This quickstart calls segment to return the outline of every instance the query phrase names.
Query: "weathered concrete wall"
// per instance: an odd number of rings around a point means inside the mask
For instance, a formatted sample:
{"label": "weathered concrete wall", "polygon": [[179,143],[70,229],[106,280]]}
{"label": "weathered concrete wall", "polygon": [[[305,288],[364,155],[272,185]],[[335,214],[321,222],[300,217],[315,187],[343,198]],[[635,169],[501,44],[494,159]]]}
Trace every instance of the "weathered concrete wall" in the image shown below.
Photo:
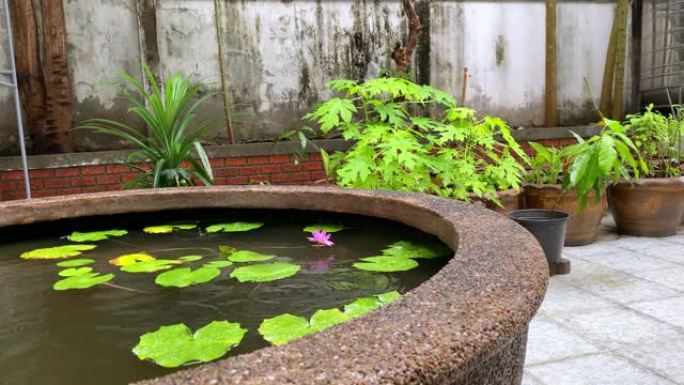
{"label": "weathered concrete wall", "polygon": [[[17,129],[14,103],[12,90],[4,86],[0,86],[0,154],[12,154],[19,151],[17,147]],[[4,18],[0,18],[0,70],[8,70],[11,64],[9,61],[9,51],[7,29],[4,24]],[[0,15],[4,15],[3,3],[0,3]],[[10,81],[9,77],[0,75],[0,79],[6,81]]]}
{"label": "weathered concrete wall", "polygon": [[[327,81],[341,77],[359,79],[373,77],[392,66],[390,54],[395,43],[401,40],[406,28],[400,2],[396,0],[239,0],[222,2],[219,10],[221,19],[220,38],[224,49],[225,79],[238,138],[243,142],[268,140],[299,124],[300,117],[318,101],[329,95],[324,86]],[[419,78],[460,96],[463,68],[467,66],[470,74],[466,102],[484,113],[502,116],[515,125],[541,125],[543,121],[544,71],[544,3],[540,1],[485,1],[421,0],[418,7],[426,29],[416,59],[416,73]],[[126,104],[108,84],[116,80],[115,70],[122,69],[140,78],[141,41],[144,37],[136,5],[141,0],[65,0],[65,8],[77,121],[96,116],[123,118]],[[590,98],[582,77],[588,76],[594,95],[598,97],[614,6],[610,1],[559,3],[558,36],[559,109],[562,124],[581,123],[593,118]],[[163,75],[179,71],[193,75],[219,90],[221,81],[213,0],[165,0],[156,2],[156,47],[159,53],[159,70]],[[213,137],[220,142],[225,135],[222,97],[216,96],[201,112],[202,117],[218,117],[219,123]],[[0,91],[0,152],[14,128],[9,119],[3,119],[12,106]],[[117,147],[110,139],[77,134],[80,150]]]}

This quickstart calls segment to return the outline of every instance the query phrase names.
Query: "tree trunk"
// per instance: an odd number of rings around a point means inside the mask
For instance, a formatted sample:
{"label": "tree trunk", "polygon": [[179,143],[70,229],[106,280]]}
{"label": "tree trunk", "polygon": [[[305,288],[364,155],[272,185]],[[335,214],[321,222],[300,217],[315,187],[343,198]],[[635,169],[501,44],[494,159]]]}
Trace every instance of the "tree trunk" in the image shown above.
{"label": "tree trunk", "polygon": [[399,42],[392,53],[392,57],[397,66],[397,72],[404,73],[407,71],[410,64],[413,53],[417,45],[422,28],[421,22],[416,11],[415,0],[402,0],[403,7],[409,22],[409,29],[407,39],[402,47]]}

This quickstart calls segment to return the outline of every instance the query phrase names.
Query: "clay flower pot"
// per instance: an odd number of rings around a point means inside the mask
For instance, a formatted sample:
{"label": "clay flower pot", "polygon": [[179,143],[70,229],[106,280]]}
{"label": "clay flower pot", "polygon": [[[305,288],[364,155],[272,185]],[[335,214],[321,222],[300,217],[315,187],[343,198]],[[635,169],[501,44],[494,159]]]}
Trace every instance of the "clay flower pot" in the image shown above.
{"label": "clay flower pot", "polygon": [[595,191],[591,191],[587,196],[587,206],[582,210],[580,210],[580,200],[575,190],[573,189],[563,192],[560,185],[527,185],[525,189],[525,207],[529,209],[553,209],[565,212],[570,214],[570,219],[567,225],[565,240],[565,246],[579,246],[591,244],[596,240],[600,223],[604,214],[607,203],[606,194],[603,194],[601,199],[597,203]]}
{"label": "clay flower pot", "polygon": [[617,227],[618,233],[636,236],[661,237],[674,235],[677,231],[684,214],[684,177],[677,178],[663,178],[641,179],[633,183],[622,182],[610,187],[608,191],[608,197],[610,205]]}
{"label": "clay flower pot", "polygon": [[479,197],[472,193],[468,195],[475,202],[482,204],[487,208],[494,211],[505,215],[506,214],[518,209],[522,207],[523,193],[523,189],[507,189],[509,190],[499,191],[495,194],[503,206],[498,205],[488,198],[486,194],[483,197]]}

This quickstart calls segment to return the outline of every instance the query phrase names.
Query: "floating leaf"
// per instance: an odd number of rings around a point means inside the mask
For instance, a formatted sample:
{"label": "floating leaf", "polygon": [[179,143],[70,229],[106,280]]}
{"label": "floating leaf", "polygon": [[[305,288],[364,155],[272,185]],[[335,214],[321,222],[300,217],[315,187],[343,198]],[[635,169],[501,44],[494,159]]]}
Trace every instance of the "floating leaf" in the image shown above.
{"label": "floating leaf", "polygon": [[187,256],[183,256],[177,259],[184,262],[190,262],[197,261],[203,259],[203,257],[199,255],[191,255]]}
{"label": "floating leaf", "polygon": [[388,246],[382,253],[386,256],[390,256],[406,258],[414,258],[431,259],[448,256],[451,254],[451,250],[450,250],[444,246],[431,246],[423,244],[414,243],[407,241],[398,241]]}
{"label": "floating leaf", "polygon": [[105,283],[114,278],[114,274],[101,275],[96,272],[95,272],[69,277],[58,281],[53,285],[53,289],[59,291],[73,289],[84,289],[101,284]]}
{"label": "floating leaf", "polygon": [[371,311],[386,305],[400,297],[399,293],[395,291],[369,297],[360,298],[345,306],[343,311],[337,308],[317,310],[312,316],[310,321],[303,317],[297,316],[287,313],[271,318],[263,320],[258,330],[263,337],[273,345],[281,345],[293,340],[328,328],[342,323],[348,320],[358,317]]}
{"label": "floating leaf", "polygon": [[237,249],[227,245],[219,245],[218,249],[221,256],[227,257],[229,256],[236,251],[237,251]]}
{"label": "floating leaf", "polygon": [[212,280],[220,275],[220,269],[213,267],[202,267],[195,270],[188,268],[180,268],[171,270],[158,275],[155,280],[155,283],[164,287],[178,287],[180,288],[208,282]]}
{"label": "floating leaf", "polygon": [[146,253],[131,253],[133,254],[128,254],[120,256],[110,260],[109,263],[113,265],[120,266],[125,266],[134,264],[142,262],[152,261],[156,259],[156,258]]}
{"label": "floating leaf", "polygon": [[313,225],[307,226],[302,230],[305,232],[313,233],[315,231],[323,231],[327,233],[331,233],[338,232],[346,228],[342,225],[336,224],[315,224]]}
{"label": "floating leaf", "polygon": [[71,277],[86,274],[92,272],[93,269],[90,267],[71,267],[73,268],[68,268],[60,271],[57,275],[64,277]]}
{"label": "floating leaf", "polygon": [[96,261],[92,259],[76,259],[74,260],[69,260],[60,262],[56,264],[57,266],[62,267],[75,267],[82,266],[94,263]]}
{"label": "floating leaf", "polygon": [[181,225],[164,225],[150,226],[143,228],[143,232],[150,234],[167,234],[172,232],[176,230],[190,230],[196,228],[197,226],[193,224],[183,224]]}
{"label": "floating leaf", "polygon": [[264,225],[263,223],[251,222],[233,222],[231,223],[227,223],[215,224],[206,228],[207,233],[228,232],[241,232],[248,231],[260,228]]}
{"label": "floating leaf", "polygon": [[251,265],[237,268],[231,272],[230,276],[237,279],[241,282],[266,282],[290,277],[296,274],[301,268],[300,266],[283,262],[275,262],[273,263]]}
{"label": "floating leaf", "polygon": [[182,263],[183,262],[176,260],[159,259],[155,260],[147,261],[122,266],[121,270],[125,272],[132,273],[150,273],[169,269],[175,265]]}
{"label": "floating leaf", "polygon": [[55,259],[72,257],[80,255],[84,251],[92,250],[98,246],[94,245],[89,245],[81,244],[79,245],[68,245],[45,248],[41,248],[22,253],[20,258],[25,259]]}
{"label": "floating leaf", "polygon": [[66,238],[73,242],[91,242],[105,240],[111,237],[120,237],[129,233],[125,230],[105,230],[107,231],[85,232],[84,233],[75,231]]}
{"label": "floating leaf", "polygon": [[203,265],[203,267],[217,268],[221,268],[231,266],[233,263],[229,261],[226,261],[221,260],[217,261],[212,261]]}
{"label": "floating leaf", "polygon": [[142,335],[138,343],[132,351],[140,360],[151,360],[163,367],[177,367],[184,364],[196,362],[208,362],[219,358],[226,354],[230,349],[241,342],[248,329],[243,329],[239,323],[233,323],[226,321],[212,321],[192,334],[190,329],[185,324],[178,324],[160,327],[158,330]]}
{"label": "floating leaf", "polygon": [[388,256],[374,256],[372,257],[362,258],[361,261],[353,264],[354,267],[361,270],[377,272],[395,272],[411,270],[420,264],[412,259],[408,258]]}
{"label": "floating leaf", "polygon": [[234,262],[240,263],[251,262],[258,262],[270,260],[276,257],[275,255],[267,255],[252,251],[246,250],[240,250],[234,252],[228,256],[228,260]]}
{"label": "floating leaf", "polygon": [[391,279],[385,274],[376,274],[372,272],[363,271],[353,268],[336,268],[323,277],[326,287],[338,291],[358,291],[356,290],[375,292],[385,290],[391,285]]}

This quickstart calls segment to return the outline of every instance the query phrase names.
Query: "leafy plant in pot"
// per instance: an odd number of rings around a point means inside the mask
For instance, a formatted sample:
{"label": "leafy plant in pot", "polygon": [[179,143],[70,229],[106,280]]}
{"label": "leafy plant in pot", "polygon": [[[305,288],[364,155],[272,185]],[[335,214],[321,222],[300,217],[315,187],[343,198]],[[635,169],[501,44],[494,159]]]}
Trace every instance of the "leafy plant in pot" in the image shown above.
{"label": "leafy plant in pot", "polygon": [[627,120],[623,128],[634,144],[633,153],[642,159],[642,175],[634,175],[634,180],[626,179],[617,183],[609,188],[609,202],[619,233],[629,235],[659,237],[672,235],[676,233],[684,214],[684,179],[681,166],[682,158],[682,138],[684,134],[684,106],[673,106],[671,114],[666,116],[657,111],[651,105],[646,108],[645,112],[627,116]]}
{"label": "leafy plant in pot", "polygon": [[[617,122],[603,118],[603,128],[600,133],[586,140],[576,135],[577,143],[551,155],[550,170],[545,172],[551,180],[558,180],[562,174],[561,188],[563,192],[571,190],[577,195],[579,203],[578,210],[584,210],[591,195],[595,204],[600,204],[607,186],[631,175],[639,173],[638,162],[629,151],[636,147],[624,134],[624,128]],[[570,216],[567,212],[555,210],[557,203],[549,209],[530,209],[514,211],[508,216],[528,229],[539,241],[547,257],[552,275],[569,272],[569,263],[561,258],[567,224]],[[562,193],[558,195],[558,201],[563,197]],[[563,162],[563,157],[567,159],[566,163]],[[566,170],[564,164],[569,164]]]}

